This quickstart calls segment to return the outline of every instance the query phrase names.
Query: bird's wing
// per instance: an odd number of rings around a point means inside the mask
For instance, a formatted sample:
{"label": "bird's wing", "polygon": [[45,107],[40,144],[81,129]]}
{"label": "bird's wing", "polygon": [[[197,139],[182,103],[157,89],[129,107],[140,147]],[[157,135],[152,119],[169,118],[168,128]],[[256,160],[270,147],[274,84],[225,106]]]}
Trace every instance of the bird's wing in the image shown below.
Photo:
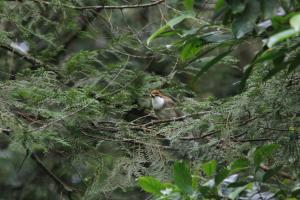
{"label": "bird's wing", "polygon": [[164,107],[166,108],[175,107],[176,105],[176,104],[171,98],[167,97],[164,98],[165,102],[164,106],[165,105]]}
{"label": "bird's wing", "polygon": [[176,102],[172,99],[168,97],[166,97],[165,100],[166,101],[164,105],[165,105],[164,108],[175,108],[174,110],[176,113],[177,117],[183,116],[184,114],[183,112],[178,109],[176,109]]}

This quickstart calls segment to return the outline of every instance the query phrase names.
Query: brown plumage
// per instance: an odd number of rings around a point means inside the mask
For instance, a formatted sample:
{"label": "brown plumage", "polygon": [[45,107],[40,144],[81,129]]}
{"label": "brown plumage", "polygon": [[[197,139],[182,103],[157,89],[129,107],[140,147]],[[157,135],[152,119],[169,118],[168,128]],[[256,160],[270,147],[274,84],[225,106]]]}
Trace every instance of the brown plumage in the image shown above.
{"label": "brown plumage", "polygon": [[180,111],[176,109],[176,103],[169,97],[165,95],[158,90],[152,90],[150,94],[151,96],[151,100],[152,106],[157,117],[162,120],[170,119],[179,117],[183,115]]}

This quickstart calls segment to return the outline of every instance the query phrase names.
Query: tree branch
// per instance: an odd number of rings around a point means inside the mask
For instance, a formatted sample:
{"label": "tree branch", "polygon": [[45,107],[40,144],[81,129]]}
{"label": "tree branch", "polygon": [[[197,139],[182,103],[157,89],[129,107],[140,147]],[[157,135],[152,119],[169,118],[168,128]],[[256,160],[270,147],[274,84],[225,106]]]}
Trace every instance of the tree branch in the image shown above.
{"label": "tree branch", "polygon": [[76,190],[77,189],[73,188],[65,183],[59,178],[51,171],[50,171],[40,159],[35,153],[32,153],[31,156],[34,161],[44,170],[46,174],[50,176],[57,184],[62,186],[67,192],[72,192]]}
{"label": "tree branch", "polygon": [[85,132],[81,130],[80,131],[82,134],[91,138],[107,141],[116,142],[122,142],[126,143],[135,144],[146,146],[148,146],[156,148],[160,148],[170,150],[176,150],[169,146],[165,146],[157,144],[155,144],[138,140],[129,138],[121,138],[117,137],[113,138],[109,138],[98,136],[88,134]]}
{"label": "tree branch", "polygon": [[87,6],[74,6],[63,4],[57,4],[45,1],[39,0],[33,0],[33,1],[47,5],[50,5],[59,6],[71,9],[80,10],[86,10],[103,9],[123,9],[138,8],[142,8],[154,6],[164,2],[166,0],[157,0],[150,3],[139,4],[129,5],[125,5],[113,6],[105,5]]}
{"label": "tree branch", "polygon": [[57,76],[59,79],[63,77],[58,71],[54,69],[55,68],[48,64],[47,64],[40,60],[36,58],[31,55],[26,53],[26,54],[8,45],[4,44],[0,44],[0,48],[4,49],[16,55],[22,59],[32,64],[31,70],[32,69],[37,69],[39,67],[43,67],[47,70],[50,71],[55,72]]}
{"label": "tree branch", "polygon": [[213,112],[209,111],[205,111],[201,112],[190,114],[183,116],[171,119],[163,120],[157,120],[149,122],[150,123],[143,124],[143,126],[153,126],[151,125],[166,123],[176,121],[180,121],[190,117],[192,117],[200,115],[210,114]]}
{"label": "tree branch", "polygon": [[[294,177],[290,175],[285,172],[279,172],[279,175],[285,178],[292,180],[296,180],[296,178],[294,178]],[[261,164],[260,167],[263,171],[267,171],[270,170],[270,167],[267,166],[263,164]]]}
{"label": "tree branch", "polygon": [[220,132],[220,130],[215,130],[217,131],[213,131],[211,132],[206,134],[199,137],[181,137],[178,139],[183,140],[196,140],[203,139],[216,133]]}

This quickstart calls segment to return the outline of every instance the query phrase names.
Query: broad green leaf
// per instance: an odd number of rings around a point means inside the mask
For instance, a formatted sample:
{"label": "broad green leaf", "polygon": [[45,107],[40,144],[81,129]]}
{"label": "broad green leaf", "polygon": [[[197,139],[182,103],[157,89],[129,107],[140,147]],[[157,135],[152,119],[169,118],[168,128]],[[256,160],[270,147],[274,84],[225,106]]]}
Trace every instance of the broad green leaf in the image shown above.
{"label": "broad green leaf", "polygon": [[237,199],[237,198],[241,192],[245,190],[246,189],[251,189],[253,187],[253,183],[250,183],[246,185],[245,186],[236,188],[234,191],[229,194],[229,198],[235,200],[233,199]]}
{"label": "broad green leaf", "polygon": [[196,75],[194,79],[194,81],[196,80],[211,67],[217,63],[225,57],[230,53],[231,53],[232,50],[231,49],[217,56],[208,62],[203,66],[202,66],[200,70]]}
{"label": "broad green leaf", "polygon": [[246,181],[239,181],[235,182],[228,184],[227,188],[228,186],[228,188],[233,187],[231,188],[241,187],[246,185],[249,183]]}
{"label": "broad green leaf", "polygon": [[166,189],[166,186],[156,179],[152,177],[148,177],[144,176],[146,177],[139,177],[138,179],[138,183],[141,188],[145,191],[155,195],[161,195],[161,192],[159,191]]}
{"label": "broad green leaf", "polygon": [[300,14],[298,14],[294,16],[290,19],[290,24],[293,29],[298,32],[300,31]]}
{"label": "broad green leaf", "polygon": [[174,26],[180,23],[184,20],[188,18],[193,18],[195,17],[195,13],[191,11],[187,12],[182,13],[180,16],[174,18],[167,22],[167,24],[163,26],[152,34],[147,40],[147,45],[149,45],[151,41],[158,37],[163,33],[168,31],[169,30],[174,28]]}
{"label": "broad green leaf", "polygon": [[152,34],[147,40],[147,45],[149,45],[151,41],[158,37],[159,36],[163,33],[169,30],[170,26],[169,28],[169,25],[165,25],[163,26]]}
{"label": "broad green leaf", "polygon": [[280,31],[278,30],[283,30],[283,28],[287,28],[287,23],[289,23],[290,19],[297,14],[295,12],[291,12],[286,15],[282,16],[274,16],[271,18],[272,26],[274,29],[275,30]]}
{"label": "broad green leaf", "polygon": [[269,145],[265,145],[255,150],[254,155],[254,163],[256,167],[259,167],[262,162],[273,154],[279,147],[279,145],[277,144],[267,144]]}
{"label": "broad green leaf", "polygon": [[244,158],[240,158],[240,159],[233,161],[230,165],[230,167],[231,173],[235,173],[239,171],[249,167],[250,163],[250,161],[248,159]]}
{"label": "broad green leaf", "polygon": [[180,57],[183,62],[184,62],[192,58],[199,53],[202,47],[202,41],[198,39],[195,39],[190,41],[185,45],[184,46],[180,53]]}
{"label": "broad green leaf", "polygon": [[242,14],[236,16],[232,24],[232,30],[236,38],[241,38],[246,34],[250,32],[254,29],[256,21],[259,16],[260,12],[260,5],[258,1],[256,0],[250,0],[252,1],[248,1],[246,8]]}
{"label": "broad green leaf", "polygon": [[203,164],[202,164],[201,168],[203,172],[204,172],[206,176],[211,176],[215,174],[216,170],[217,164],[215,160],[210,160],[212,161],[207,162]]}
{"label": "broad green leaf", "polygon": [[215,7],[215,12],[218,12],[223,8],[224,4],[224,0],[217,0]]}
{"label": "broad green leaf", "polygon": [[184,0],[183,3],[186,10],[193,10],[194,2],[194,0]]}
{"label": "broad green leaf", "polygon": [[300,34],[299,33],[299,32],[294,29],[290,29],[283,31],[276,34],[272,36],[268,39],[267,45],[269,48],[273,47],[276,43],[283,41],[289,38],[294,37]]}
{"label": "broad green leaf", "polygon": [[218,173],[215,177],[215,184],[216,186],[220,184],[225,178],[227,178],[230,173],[231,172],[227,169],[225,168],[221,170],[220,169],[220,173],[219,171]]}
{"label": "broad green leaf", "polygon": [[175,183],[178,187],[180,189],[184,192],[189,194],[192,193],[193,189],[192,188],[192,179],[188,165],[186,162],[175,162],[174,166],[173,167],[174,179]]}
{"label": "broad green leaf", "polygon": [[265,182],[271,178],[273,176],[277,174],[278,174],[278,173],[282,168],[282,166],[276,166],[276,167],[269,169],[263,176],[262,181]]}
{"label": "broad green leaf", "polygon": [[174,18],[167,22],[167,26],[168,24],[171,28],[175,28],[173,27],[178,24],[184,20],[188,18],[193,18],[195,17],[195,13],[191,11],[187,12],[181,13],[183,14],[179,16]]}

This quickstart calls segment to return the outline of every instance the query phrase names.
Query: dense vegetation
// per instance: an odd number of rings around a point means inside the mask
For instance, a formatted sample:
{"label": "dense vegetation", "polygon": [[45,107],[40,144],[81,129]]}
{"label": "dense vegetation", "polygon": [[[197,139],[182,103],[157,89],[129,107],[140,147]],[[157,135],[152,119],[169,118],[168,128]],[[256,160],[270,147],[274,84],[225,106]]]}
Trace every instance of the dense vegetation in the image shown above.
{"label": "dense vegetation", "polygon": [[[195,199],[300,199],[299,179],[300,81],[299,65],[300,61],[300,2],[296,0],[219,0],[215,1],[171,0],[136,0],[132,1],[120,0],[75,0],[31,0],[25,1],[1,0],[0,5],[1,14],[0,49],[0,109],[0,175],[1,199]],[[149,92],[156,87],[176,100],[179,109],[185,113],[184,117],[167,120],[157,120],[151,106]]]}

